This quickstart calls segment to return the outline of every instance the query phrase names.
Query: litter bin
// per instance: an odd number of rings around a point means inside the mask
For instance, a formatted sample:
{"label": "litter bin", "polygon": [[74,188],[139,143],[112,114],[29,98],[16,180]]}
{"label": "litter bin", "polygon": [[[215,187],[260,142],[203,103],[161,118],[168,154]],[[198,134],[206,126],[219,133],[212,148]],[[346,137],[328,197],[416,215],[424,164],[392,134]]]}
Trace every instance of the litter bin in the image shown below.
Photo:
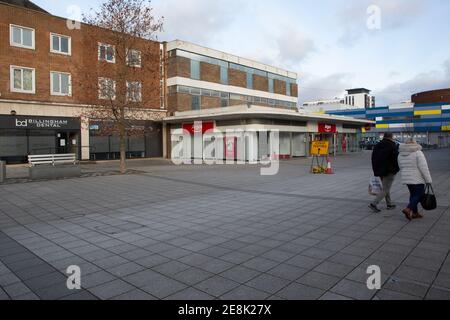
{"label": "litter bin", "polygon": [[0,161],[0,183],[3,183],[6,179],[6,162],[4,161]]}

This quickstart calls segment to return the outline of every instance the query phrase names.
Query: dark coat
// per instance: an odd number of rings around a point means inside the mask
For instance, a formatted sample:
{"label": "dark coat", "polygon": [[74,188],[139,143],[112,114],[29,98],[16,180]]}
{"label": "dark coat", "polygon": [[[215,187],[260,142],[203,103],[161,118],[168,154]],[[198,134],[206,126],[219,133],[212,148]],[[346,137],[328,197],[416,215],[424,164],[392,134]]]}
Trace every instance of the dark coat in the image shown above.
{"label": "dark coat", "polygon": [[372,165],[374,176],[379,177],[383,177],[387,176],[391,174],[397,174],[400,170],[398,164],[398,155],[399,153],[397,144],[393,141],[389,139],[382,139],[374,148],[372,154]]}

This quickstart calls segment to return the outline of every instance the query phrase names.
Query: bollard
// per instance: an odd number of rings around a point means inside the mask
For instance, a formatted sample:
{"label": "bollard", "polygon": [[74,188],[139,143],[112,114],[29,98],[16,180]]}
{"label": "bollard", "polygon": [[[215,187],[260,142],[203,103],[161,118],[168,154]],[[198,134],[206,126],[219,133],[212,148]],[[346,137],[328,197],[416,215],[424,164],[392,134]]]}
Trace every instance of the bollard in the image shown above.
{"label": "bollard", "polygon": [[1,183],[5,182],[6,178],[6,162],[4,161],[0,161],[0,183]]}

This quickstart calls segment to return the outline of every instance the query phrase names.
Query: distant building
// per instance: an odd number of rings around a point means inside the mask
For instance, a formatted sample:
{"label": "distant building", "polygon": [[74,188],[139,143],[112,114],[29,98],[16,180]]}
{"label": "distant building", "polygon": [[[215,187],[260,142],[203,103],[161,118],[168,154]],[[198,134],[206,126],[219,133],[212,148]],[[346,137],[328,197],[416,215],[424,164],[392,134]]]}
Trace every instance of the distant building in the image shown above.
{"label": "distant building", "polygon": [[371,95],[370,94],[371,91],[367,89],[363,88],[358,88],[356,89],[346,89],[347,93],[344,98],[344,102],[345,104],[353,106],[353,107],[366,108],[366,109],[375,107],[375,97]]}
{"label": "distant building", "polygon": [[366,108],[362,108],[347,110],[330,110],[325,113],[330,114],[358,118],[377,121],[375,128],[366,132],[366,136],[371,136],[379,138],[384,132],[393,132],[396,139],[403,141],[409,138],[414,138],[420,143],[438,147],[450,147],[450,89],[443,89],[413,94],[411,98],[411,102],[404,102],[382,107]]}
{"label": "distant building", "polygon": [[370,90],[363,88],[357,88],[355,89],[347,89],[347,94],[345,94],[343,98],[336,97],[332,99],[325,99],[321,100],[309,101],[304,102],[301,108],[307,111],[315,113],[324,113],[331,110],[343,110],[363,108],[367,109],[375,107],[375,97],[372,95],[370,95]]}

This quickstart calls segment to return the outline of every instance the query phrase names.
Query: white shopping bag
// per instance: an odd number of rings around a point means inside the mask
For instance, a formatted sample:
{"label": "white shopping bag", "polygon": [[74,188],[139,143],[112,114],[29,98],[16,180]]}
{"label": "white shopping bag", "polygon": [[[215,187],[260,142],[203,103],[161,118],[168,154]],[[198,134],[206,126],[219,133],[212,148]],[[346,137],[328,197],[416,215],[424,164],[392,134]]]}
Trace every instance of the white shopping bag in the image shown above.
{"label": "white shopping bag", "polygon": [[370,179],[369,186],[369,194],[371,195],[375,195],[375,196],[381,193],[383,190],[382,182],[380,177],[373,177]]}

